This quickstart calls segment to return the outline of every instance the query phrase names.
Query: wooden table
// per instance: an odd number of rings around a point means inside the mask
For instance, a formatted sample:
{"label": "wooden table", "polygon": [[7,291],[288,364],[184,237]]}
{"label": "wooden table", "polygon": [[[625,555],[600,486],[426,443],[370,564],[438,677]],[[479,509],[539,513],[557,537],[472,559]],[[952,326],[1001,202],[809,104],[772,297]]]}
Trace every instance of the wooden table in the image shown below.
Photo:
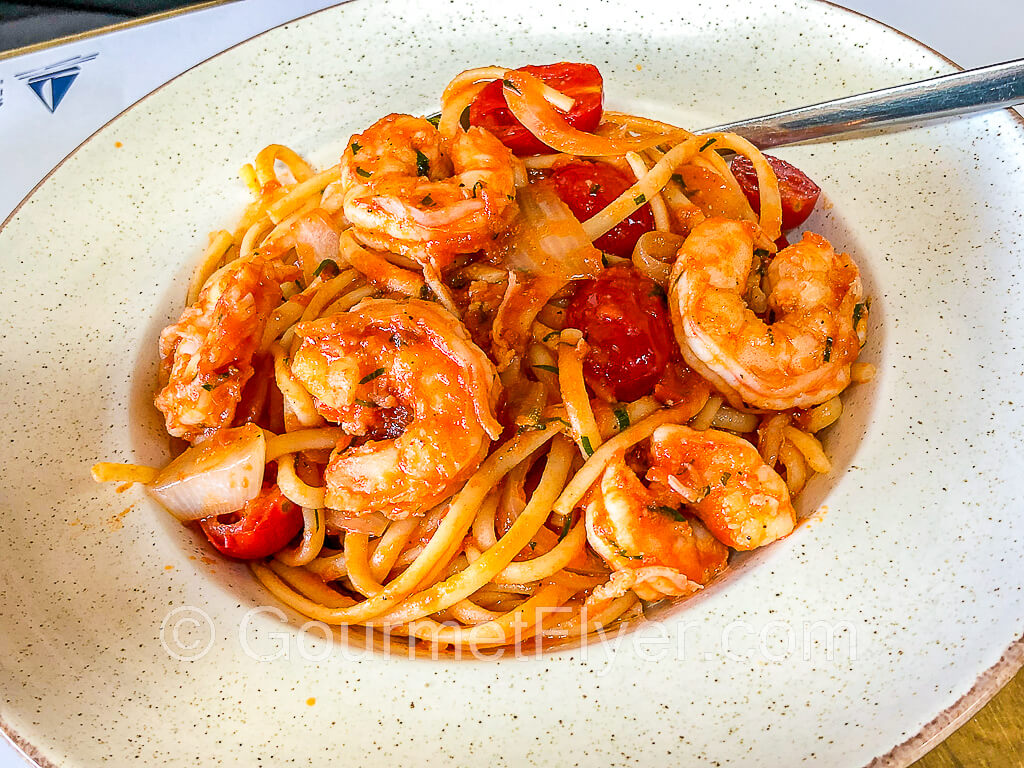
{"label": "wooden table", "polygon": [[914,764],[912,768],[1018,768],[1024,765],[1024,669],[981,710],[971,719],[930,752]]}

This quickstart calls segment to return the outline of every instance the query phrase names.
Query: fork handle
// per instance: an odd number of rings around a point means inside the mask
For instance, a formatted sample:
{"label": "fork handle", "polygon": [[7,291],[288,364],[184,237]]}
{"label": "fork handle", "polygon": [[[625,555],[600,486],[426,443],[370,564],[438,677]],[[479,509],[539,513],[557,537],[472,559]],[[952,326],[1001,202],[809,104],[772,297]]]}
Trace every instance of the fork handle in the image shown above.
{"label": "fork handle", "polygon": [[925,80],[838,99],[705,129],[700,133],[729,131],[739,134],[761,149],[824,138],[871,127],[888,126],[1003,108],[1024,102],[1024,58],[1012,61],[944,75]]}

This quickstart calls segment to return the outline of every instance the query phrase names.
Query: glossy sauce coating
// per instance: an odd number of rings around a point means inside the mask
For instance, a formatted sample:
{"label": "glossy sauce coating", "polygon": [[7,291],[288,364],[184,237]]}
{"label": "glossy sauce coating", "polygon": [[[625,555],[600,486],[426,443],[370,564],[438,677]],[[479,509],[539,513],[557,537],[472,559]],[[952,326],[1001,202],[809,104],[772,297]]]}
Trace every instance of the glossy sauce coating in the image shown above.
{"label": "glossy sauce coating", "polygon": [[663,373],[672,353],[673,339],[663,292],[659,285],[624,266],[617,266],[606,270],[596,280],[586,281],[580,286],[568,309],[566,323],[581,330],[589,347],[584,363],[584,372],[587,382],[600,396],[621,401],[631,401],[651,392]]}
{"label": "glossy sauce coating", "polygon": [[[583,160],[576,160],[557,168],[549,178],[557,194],[581,222],[585,221],[595,215],[622,194],[634,183],[635,179],[610,164]],[[654,229],[655,225],[650,205],[643,205],[606,233],[594,241],[594,245],[601,250],[628,259],[641,235]]]}

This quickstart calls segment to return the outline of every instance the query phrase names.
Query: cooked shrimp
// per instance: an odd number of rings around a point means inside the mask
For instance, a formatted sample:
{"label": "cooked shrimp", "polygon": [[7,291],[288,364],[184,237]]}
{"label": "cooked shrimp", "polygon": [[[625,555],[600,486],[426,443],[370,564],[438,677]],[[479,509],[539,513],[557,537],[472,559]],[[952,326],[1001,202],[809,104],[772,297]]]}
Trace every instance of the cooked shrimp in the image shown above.
{"label": "cooked shrimp", "polygon": [[850,369],[861,347],[854,323],[854,312],[863,295],[858,270],[847,254],[838,254],[823,237],[807,232],[801,241],[778,252],[767,269],[769,325],[745,306],[743,296],[753,260],[753,224],[714,218],[697,225],[681,247],[670,278],[671,292],[670,305],[675,333],[686,362],[717,387],[735,408],[747,404],[774,410],[815,406],[839,394],[850,382]]}
{"label": "cooked shrimp", "polygon": [[412,257],[438,275],[456,254],[472,253],[490,244],[496,234],[504,230],[515,216],[516,180],[526,178],[522,163],[489,132],[477,126],[459,134],[446,146],[437,129],[426,119],[392,113],[361,133],[353,136],[341,159],[341,180],[345,191],[344,212],[359,237],[368,245]]}
{"label": "cooked shrimp", "polygon": [[679,501],[670,494],[660,494],[669,498],[663,499],[644,486],[620,454],[608,466],[585,511],[588,539],[592,547],[616,571],[637,572],[638,577],[632,588],[641,599],[654,600],[663,596],[688,595],[710,580],[725,567],[729,550],[711,535],[700,521],[681,511]]}
{"label": "cooked shrimp", "polygon": [[326,418],[340,424],[350,434],[370,438],[360,446],[334,450],[325,473],[326,507],[356,514],[379,511],[394,519],[421,514],[449,496],[475,471],[502,428],[493,415],[499,391],[495,367],[469,337],[459,321],[437,304],[416,299],[405,301],[367,299],[348,312],[297,325],[296,334],[302,340],[291,361],[291,371],[314,397],[317,410]]}
{"label": "cooked shrimp", "polygon": [[738,436],[712,429],[698,431],[682,425],[663,425],[652,434],[650,445],[651,467],[646,475],[654,487],[662,486],[675,493],[721,542],[737,550],[750,550],[764,545],[789,534],[795,525],[795,513],[785,481],[764,462],[754,446]]}
{"label": "cooked shrimp", "polygon": [[194,304],[185,310],[178,322],[166,327],[160,336],[161,380],[166,382],[155,398],[155,406],[164,413],[167,430],[171,435],[193,441],[231,423],[244,386],[253,373],[252,361],[268,316],[282,302],[281,285],[300,276],[299,269],[274,255],[262,254],[230,263],[209,278]]}

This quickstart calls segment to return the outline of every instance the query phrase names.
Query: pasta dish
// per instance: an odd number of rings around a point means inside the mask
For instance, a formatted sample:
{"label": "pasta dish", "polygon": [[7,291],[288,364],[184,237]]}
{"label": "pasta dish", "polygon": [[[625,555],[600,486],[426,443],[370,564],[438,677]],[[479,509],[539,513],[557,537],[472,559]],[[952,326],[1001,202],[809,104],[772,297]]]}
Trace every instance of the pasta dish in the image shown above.
{"label": "pasta dish", "polygon": [[604,109],[602,75],[590,64],[563,63],[514,69],[483,67],[458,74],[444,90],[439,117],[388,114],[351,138],[337,165],[318,171],[287,146],[268,145],[240,173],[255,198],[233,228],[215,232],[189,286],[184,313],[159,336],[160,380],[154,401],[181,453],[165,468],[98,463],[96,479],[137,482],[181,521],[196,525],[224,556],[247,561],[254,576],[280,601],[310,618],[336,625],[362,625],[447,647],[486,647],[577,638],[639,614],[653,601],[692,596],[726,570],[731,553],[759,548],[788,535],[797,523],[793,502],[811,475],[831,471],[817,434],[841,417],[843,390],[872,376],[873,368],[856,360],[866,338],[868,311],[856,264],[817,233],[792,234],[812,212],[820,189],[799,170],[730,133],[696,134],[652,119]]}

